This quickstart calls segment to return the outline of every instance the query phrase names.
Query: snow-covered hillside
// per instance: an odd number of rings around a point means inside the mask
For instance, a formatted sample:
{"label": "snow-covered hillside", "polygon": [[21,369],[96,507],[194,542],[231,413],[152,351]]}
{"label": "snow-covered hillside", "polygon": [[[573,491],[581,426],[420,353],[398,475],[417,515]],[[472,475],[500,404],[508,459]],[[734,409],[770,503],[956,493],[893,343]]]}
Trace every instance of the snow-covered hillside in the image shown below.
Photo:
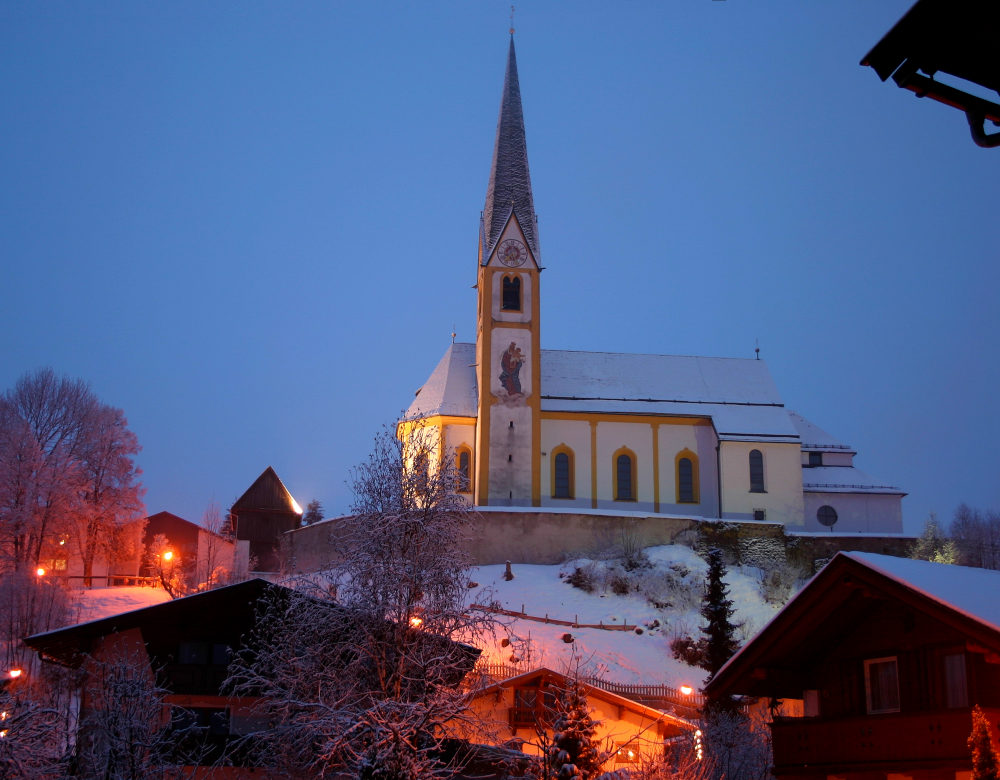
{"label": "snow-covered hillside", "polygon": [[[480,585],[474,599],[481,604],[493,603],[504,610],[583,624],[626,625],[637,627],[629,631],[575,627],[501,615],[503,627],[493,645],[483,649],[483,660],[489,663],[510,663],[513,656],[529,667],[544,665],[561,671],[579,660],[581,672],[625,683],[638,683],[701,686],[706,672],[671,658],[669,641],[683,634],[699,635],[701,592],[708,565],[690,548],[679,545],[653,547],[645,550],[649,565],[626,571],[620,561],[575,560],[558,566],[513,564],[511,582],[504,579],[505,567],[501,565],[474,568],[473,579]],[[761,594],[762,571],[751,567],[729,568],[726,579],[736,610],[736,619],[744,624],[738,633],[741,642],[761,628],[780,607],[766,602]],[[570,577],[581,583],[592,582],[592,593],[570,584]],[[566,633],[573,635],[571,644],[562,639]]]}

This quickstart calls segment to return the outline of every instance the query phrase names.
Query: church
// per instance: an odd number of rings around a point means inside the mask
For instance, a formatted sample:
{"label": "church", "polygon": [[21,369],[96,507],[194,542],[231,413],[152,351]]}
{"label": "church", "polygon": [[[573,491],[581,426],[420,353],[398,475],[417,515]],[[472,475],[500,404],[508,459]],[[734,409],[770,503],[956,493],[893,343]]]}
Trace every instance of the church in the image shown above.
{"label": "church", "polygon": [[631,513],[782,523],[788,530],[883,534],[902,532],[901,490],[872,478],[854,466],[855,450],[785,406],[763,360],[541,349],[541,262],[514,45],[511,34],[491,168],[479,230],[476,343],[452,343],[407,410],[399,429],[404,438],[418,428],[433,437],[438,457],[454,458],[461,490],[476,507],[536,508]]}

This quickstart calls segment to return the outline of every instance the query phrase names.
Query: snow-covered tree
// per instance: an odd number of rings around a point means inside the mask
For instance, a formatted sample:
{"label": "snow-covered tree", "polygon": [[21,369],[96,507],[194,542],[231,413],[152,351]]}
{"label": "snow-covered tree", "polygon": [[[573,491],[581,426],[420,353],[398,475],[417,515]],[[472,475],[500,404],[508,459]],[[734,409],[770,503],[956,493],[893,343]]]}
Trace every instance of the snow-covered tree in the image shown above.
{"label": "snow-covered tree", "polygon": [[914,559],[943,563],[953,564],[958,562],[958,551],[954,542],[945,536],[940,528],[935,514],[931,513],[925,522],[923,531],[914,544],[910,551],[910,557]]}
{"label": "snow-covered tree", "polygon": [[592,718],[586,695],[575,675],[567,678],[566,684],[558,693],[556,700],[556,716],[552,726],[552,738],[547,759],[555,780],[585,780],[596,777],[607,756],[600,751],[596,736],[598,723]]}
{"label": "snow-covered tree", "polygon": [[707,640],[704,668],[709,672],[709,680],[724,665],[740,646],[735,635],[737,625],[733,622],[734,602],[729,597],[729,586],[724,582],[725,568],[722,552],[719,548],[711,548],[707,555],[708,567],[705,596],[701,614],[705,622],[704,632]]}
{"label": "snow-covered tree", "polygon": [[972,711],[972,730],[967,742],[972,755],[972,780],[998,780],[998,762],[996,753],[991,740],[991,725],[983,710],[976,704]]}
{"label": "snow-covered tree", "polygon": [[[340,771],[356,777],[403,780],[447,775],[442,746],[445,725],[468,718],[467,702],[457,686],[478,655],[468,644],[491,625],[488,616],[468,610],[468,558],[464,543],[470,518],[465,502],[454,493],[455,474],[446,467],[454,459],[438,456],[435,439],[412,430],[403,442],[387,429],[376,437],[373,453],[352,472],[350,483],[355,493],[354,514],[340,522],[333,532],[341,558],[323,577],[324,588],[276,596],[263,612],[249,651],[231,665],[230,685],[236,690],[264,697],[261,714],[276,725],[263,734],[266,760],[279,769],[298,773]],[[336,603],[327,595],[336,591]]]}
{"label": "snow-covered tree", "polygon": [[25,679],[0,687],[0,777],[39,780],[54,780],[67,777],[67,744],[63,711],[39,695],[33,684]]}
{"label": "snow-covered tree", "polygon": [[95,556],[123,550],[126,543],[133,544],[137,535],[124,533],[125,526],[143,516],[142,490],[133,458],[140,448],[121,411],[101,403],[85,382],[55,375],[49,368],[25,375],[0,398],[0,570],[32,571],[68,539],[82,560],[88,585]]}
{"label": "snow-covered tree", "polygon": [[318,499],[314,499],[308,503],[301,522],[303,526],[314,524],[323,520],[323,508],[321,503]]}

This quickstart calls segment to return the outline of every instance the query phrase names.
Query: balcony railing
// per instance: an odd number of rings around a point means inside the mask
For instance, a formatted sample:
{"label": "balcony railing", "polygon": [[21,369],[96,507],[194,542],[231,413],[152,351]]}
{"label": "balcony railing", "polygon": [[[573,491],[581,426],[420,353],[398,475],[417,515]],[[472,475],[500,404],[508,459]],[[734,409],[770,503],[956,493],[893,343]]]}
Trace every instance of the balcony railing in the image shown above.
{"label": "balcony railing", "polygon": [[[966,741],[971,730],[971,716],[969,710],[957,710],[886,714],[835,719],[813,718],[796,718],[778,719],[772,725],[775,774],[805,766],[817,769],[824,767],[834,770],[842,766],[891,764],[900,769],[916,764],[940,764],[967,763],[971,761]],[[991,721],[996,722],[1000,710],[986,710]]]}

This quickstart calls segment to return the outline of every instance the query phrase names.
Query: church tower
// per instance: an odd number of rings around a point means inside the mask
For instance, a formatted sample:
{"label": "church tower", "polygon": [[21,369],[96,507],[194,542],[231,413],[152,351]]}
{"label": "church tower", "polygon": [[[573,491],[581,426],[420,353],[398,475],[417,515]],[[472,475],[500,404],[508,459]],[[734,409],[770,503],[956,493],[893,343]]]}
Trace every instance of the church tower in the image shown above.
{"label": "church tower", "polygon": [[524,124],[513,40],[511,36],[490,176],[481,220],[478,260],[477,292],[478,296],[476,351],[478,398],[478,420],[476,440],[475,504],[538,506],[540,502],[540,422],[539,253],[537,222],[531,189]]}

